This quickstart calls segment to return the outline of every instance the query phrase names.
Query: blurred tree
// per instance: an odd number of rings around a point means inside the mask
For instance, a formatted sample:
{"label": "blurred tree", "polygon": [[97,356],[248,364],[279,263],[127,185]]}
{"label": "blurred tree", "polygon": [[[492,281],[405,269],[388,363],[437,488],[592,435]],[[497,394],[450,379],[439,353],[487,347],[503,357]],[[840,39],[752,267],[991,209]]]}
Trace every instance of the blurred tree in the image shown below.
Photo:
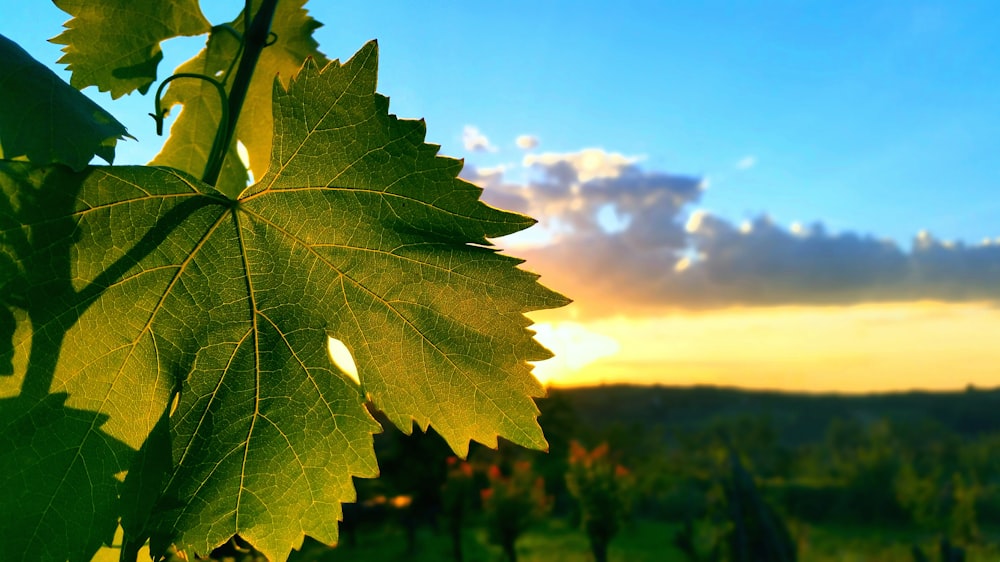
{"label": "blurred tree", "polygon": [[631,495],[634,484],[634,479],[629,471],[612,460],[609,455],[609,448],[607,444],[600,445],[589,452],[576,441],[570,443],[569,470],[566,477],[568,489],[576,499],[579,506],[582,526],[586,534],[596,562],[606,562],[608,547],[612,539],[620,529],[631,506]]}
{"label": "blurred tree", "polygon": [[[553,499],[552,510],[555,514],[563,515],[567,513],[571,504],[565,480],[571,439],[581,439],[586,431],[581,425],[579,415],[564,391],[549,387],[547,397],[537,401],[540,412],[539,421],[549,445],[548,454],[534,454],[532,458],[535,471],[544,478],[547,495]],[[522,449],[524,456],[533,453]]]}
{"label": "blurred tree", "polygon": [[442,493],[442,502],[443,512],[452,546],[453,556],[456,562],[462,562],[463,558],[462,545],[462,534],[463,524],[472,510],[475,487],[473,476],[474,472],[471,464],[452,456],[447,459],[448,469],[447,476]]}
{"label": "blurred tree", "polygon": [[976,503],[981,490],[975,482],[967,483],[959,472],[955,472],[952,476],[951,487],[951,508],[949,514],[949,526],[948,530],[950,538],[965,543],[974,543],[979,541],[981,536],[976,513]]}
{"label": "blurred tree", "polygon": [[724,485],[732,528],[728,542],[731,562],[794,562],[797,558],[796,546],[784,522],[771,505],[764,500],[758,490],[751,473],[745,469],[735,449],[730,449],[731,476]]}
{"label": "blurred tree", "polygon": [[500,546],[509,562],[517,562],[517,555],[515,545],[517,540],[525,530],[543,518],[549,512],[550,502],[545,493],[544,480],[533,472],[531,463],[527,461],[518,461],[513,464],[506,475],[498,465],[491,465],[488,471],[489,487],[482,490],[482,501],[491,540]]}

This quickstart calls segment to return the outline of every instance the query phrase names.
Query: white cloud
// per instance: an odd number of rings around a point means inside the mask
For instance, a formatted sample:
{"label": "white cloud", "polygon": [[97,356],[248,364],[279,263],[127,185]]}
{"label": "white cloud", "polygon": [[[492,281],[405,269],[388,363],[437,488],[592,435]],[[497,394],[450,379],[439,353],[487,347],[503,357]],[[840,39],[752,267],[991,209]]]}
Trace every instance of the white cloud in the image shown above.
{"label": "white cloud", "polygon": [[490,143],[489,139],[475,126],[471,125],[466,125],[463,130],[462,140],[466,150],[474,152],[496,152],[498,149]]}
{"label": "white cloud", "polygon": [[[523,237],[518,234],[503,239],[503,246],[525,245],[529,238],[532,247],[557,246],[561,240],[600,238],[611,235],[626,238],[637,248],[665,245],[681,250],[685,239],[684,224],[675,220],[658,221],[660,216],[675,217],[684,205],[699,198],[701,193],[701,182],[696,178],[659,173],[643,173],[634,165],[640,159],[597,149],[587,149],[575,153],[531,155],[525,157],[526,163],[533,167],[533,174],[503,175],[467,166],[463,173],[464,178],[484,188],[483,199],[491,205],[527,214],[539,220],[539,224],[527,231]],[[517,175],[531,178],[521,183],[513,180]]]}
{"label": "white cloud", "polygon": [[655,314],[667,309],[705,309],[738,306],[841,304],[919,300],[963,301],[986,300],[1000,303],[1000,245],[948,243],[921,231],[908,252],[895,242],[852,232],[830,233],[822,223],[795,222],[786,227],[764,214],[741,224],[696,209],[705,193],[700,178],[646,170],[637,165],[639,158],[592,148],[573,153],[525,155],[524,164],[533,168],[531,174],[473,170],[464,177],[484,186],[483,199],[499,207],[513,209],[538,219],[540,225],[528,230],[546,234],[515,251],[529,269],[542,274],[544,283],[574,298],[582,315]]}
{"label": "white cloud", "polygon": [[586,148],[574,153],[553,153],[529,154],[524,156],[523,165],[527,167],[533,166],[552,167],[560,165],[567,165],[573,169],[577,181],[584,182],[604,178],[613,178],[619,176],[625,168],[642,160],[641,156],[626,156],[619,153],[605,151],[599,148]]}
{"label": "white cloud", "polygon": [[751,168],[755,166],[757,162],[757,158],[751,154],[740,159],[736,164],[736,168],[740,170],[746,170]]}
{"label": "white cloud", "polygon": [[539,145],[539,140],[537,136],[531,135],[521,135],[516,138],[515,142],[518,147],[524,150],[529,150],[535,148]]}
{"label": "white cloud", "polygon": [[708,217],[708,212],[704,210],[696,210],[691,213],[687,222],[685,225],[685,230],[689,233],[695,233],[701,226],[702,222],[707,215]]}
{"label": "white cloud", "polygon": [[500,164],[496,166],[475,168],[475,173],[483,177],[495,177],[499,179],[502,179],[504,173],[507,172],[510,166],[504,164]]}

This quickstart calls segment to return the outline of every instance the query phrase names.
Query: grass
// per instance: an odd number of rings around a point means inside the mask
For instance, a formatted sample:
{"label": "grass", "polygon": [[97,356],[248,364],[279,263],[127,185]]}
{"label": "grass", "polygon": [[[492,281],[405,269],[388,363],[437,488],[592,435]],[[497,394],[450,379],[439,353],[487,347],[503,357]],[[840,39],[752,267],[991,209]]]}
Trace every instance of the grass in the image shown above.
{"label": "grass", "polygon": [[[423,528],[418,532],[416,553],[407,553],[405,532],[398,528],[389,526],[377,532],[361,533],[355,546],[342,545],[329,551],[320,546],[303,548],[301,562],[342,562],[362,560],[369,562],[409,561],[416,562],[436,562],[453,560],[450,543],[444,533],[438,534]],[[592,560],[586,537],[580,530],[559,519],[550,519],[543,526],[526,532],[517,542],[518,562],[587,562]],[[638,521],[625,528],[609,548],[609,562],[688,562],[670,546],[676,525],[643,521]],[[500,548],[490,543],[485,529],[475,528],[464,533],[463,550],[465,562],[503,562],[504,558]]]}
{"label": "grass", "polygon": [[[799,559],[803,562],[913,562],[912,545],[918,545],[930,560],[938,560],[939,534],[908,529],[874,528],[860,526],[811,526],[798,529],[796,533],[799,539]],[[1000,562],[999,534],[986,532],[982,543],[967,546],[965,562]]]}
{"label": "grass", "polygon": [[[911,529],[875,528],[863,526],[814,526],[799,524],[791,527],[799,543],[799,562],[913,562],[912,545],[919,545],[931,560],[937,561],[938,535]],[[445,535],[422,526],[417,535],[417,550],[408,554],[406,534],[399,525],[387,525],[380,529],[359,533],[357,546],[344,544],[333,549],[308,540],[301,552],[293,553],[292,562],[403,562],[447,562],[453,560],[450,542]],[[549,519],[542,525],[524,534],[517,543],[519,562],[592,562],[585,534],[562,519]],[[609,553],[610,562],[691,562],[672,546],[672,539],[679,526],[674,524],[639,520],[628,525],[612,542]],[[501,550],[489,542],[485,528],[472,527],[463,534],[464,562],[505,562]],[[987,529],[981,544],[970,546],[967,550],[966,562],[1000,562],[1000,529]],[[118,560],[118,549],[104,548],[92,562],[110,562]]]}
{"label": "grass", "polygon": [[[937,561],[938,535],[908,529],[874,528],[862,526],[820,526],[796,525],[792,530],[799,541],[799,562],[913,562],[912,545],[918,544],[931,559]],[[343,545],[330,550],[318,544],[305,548],[295,562],[342,562],[363,560],[367,562],[411,561],[416,562],[437,562],[453,560],[450,543],[445,535],[422,527],[418,533],[416,553],[406,553],[406,535],[400,527],[387,526],[381,530],[359,533],[356,546]],[[589,562],[593,560],[584,534],[561,519],[550,519],[541,526],[524,534],[517,543],[518,562]],[[677,524],[648,521],[635,521],[625,528],[612,542],[609,553],[610,562],[690,562],[671,544]],[[465,562],[505,562],[501,550],[488,541],[486,529],[469,528],[464,535],[463,548]],[[967,549],[966,562],[1000,562],[1000,533],[986,533],[986,540]]]}

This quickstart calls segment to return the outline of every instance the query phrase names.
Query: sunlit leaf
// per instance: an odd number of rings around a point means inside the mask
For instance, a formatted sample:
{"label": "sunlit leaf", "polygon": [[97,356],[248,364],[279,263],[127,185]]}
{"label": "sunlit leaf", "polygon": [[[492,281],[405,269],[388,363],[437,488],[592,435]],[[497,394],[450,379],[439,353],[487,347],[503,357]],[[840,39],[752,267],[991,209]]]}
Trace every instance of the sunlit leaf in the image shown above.
{"label": "sunlit leaf", "polygon": [[[321,25],[310,17],[302,7],[304,0],[278,2],[271,28],[273,43],[262,51],[253,75],[248,93],[217,187],[224,193],[235,196],[247,186],[247,172],[236,155],[235,143],[240,140],[248,149],[250,170],[256,178],[263,177],[271,155],[272,131],[272,112],[271,95],[274,78],[278,77],[285,83],[297,72],[306,58],[311,57],[322,66],[327,62],[311,33]],[[172,125],[169,138],[151,164],[170,166],[199,177],[203,176],[222,111],[217,89],[209,83],[195,79],[179,79],[168,85],[163,100],[163,108],[181,105],[183,110]],[[239,39],[228,29],[216,28],[210,35],[207,45],[199,54],[176,69],[176,73],[191,73],[213,77],[225,84],[227,92],[232,88],[231,63],[239,54]],[[240,31],[244,30],[244,19],[242,15],[230,23],[230,29]]]}
{"label": "sunlit leaf", "polygon": [[[69,394],[66,406],[104,415],[83,439],[98,439],[95,431],[123,443],[130,470],[123,487],[125,544],[132,551],[149,536],[155,554],[173,543],[190,554],[204,554],[237,533],[274,560],[282,560],[308,534],[324,542],[336,542],[342,502],[355,499],[352,476],[374,476],[377,471],[370,435],[379,429],[363,405],[366,395],[401,429],[432,424],[458,454],[466,454],[470,439],[494,445],[499,435],[525,446],[545,448],[532,397],[543,394],[527,363],[550,356],[532,337],[524,312],[563,305],[567,299],[537,284],[537,276],[518,268],[519,261],[489,247],[489,239],[522,230],[534,222],[527,217],[491,208],[479,201],[480,189],[457,178],[462,162],[438,156],[436,146],[424,144],[424,123],[390,116],[387,99],[375,93],[378,48],[372,42],[344,65],[308,62],[288,86],[273,82],[274,142],[268,173],[234,199],[180,171],[148,167],[92,168],[78,174],[51,174],[24,164],[0,164],[0,187],[10,204],[0,219],[3,234],[30,233],[26,270],[46,281],[25,282],[30,329],[18,329],[14,349],[49,343],[52,369],[26,367],[25,387]],[[328,353],[327,336],[338,338],[353,355],[361,385],[338,369]],[[21,200],[24,194],[48,192],[67,194],[48,207]],[[156,444],[171,448],[170,462],[157,456]],[[4,251],[25,253],[12,243]]]}
{"label": "sunlit leaf", "polygon": [[114,99],[137,89],[144,94],[156,78],[157,65],[163,57],[159,42],[173,37],[195,35],[207,32],[211,26],[201,13],[198,0],[53,0],[58,7],[74,17],[65,24],[66,30],[50,41],[64,45],[64,56],[58,61],[65,64],[72,73],[71,85],[79,89],[94,85],[102,91],[109,91]]}

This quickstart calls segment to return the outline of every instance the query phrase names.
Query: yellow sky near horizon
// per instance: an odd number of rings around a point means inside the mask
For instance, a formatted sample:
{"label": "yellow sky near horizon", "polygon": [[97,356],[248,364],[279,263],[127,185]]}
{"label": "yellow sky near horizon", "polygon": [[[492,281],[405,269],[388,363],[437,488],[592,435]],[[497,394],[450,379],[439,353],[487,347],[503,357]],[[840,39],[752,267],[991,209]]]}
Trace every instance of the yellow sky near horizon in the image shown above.
{"label": "yellow sky near horizon", "polygon": [[533,313],[538,339],[556,353],[556,357],[536,365],[535,374],[545,385],[568,386],[619,383],[681,385],[706,384],[792,391],[849,393],[910,390],[958,390],[970,384],[980,387],[1000,387],[1000,353],[992,335],[1000,330],[1000,309],[987,303],[911,302],[829,306],[760,307],[673,314],[640,318],[623,316],[593,320],[573,319],[573,308]]}

